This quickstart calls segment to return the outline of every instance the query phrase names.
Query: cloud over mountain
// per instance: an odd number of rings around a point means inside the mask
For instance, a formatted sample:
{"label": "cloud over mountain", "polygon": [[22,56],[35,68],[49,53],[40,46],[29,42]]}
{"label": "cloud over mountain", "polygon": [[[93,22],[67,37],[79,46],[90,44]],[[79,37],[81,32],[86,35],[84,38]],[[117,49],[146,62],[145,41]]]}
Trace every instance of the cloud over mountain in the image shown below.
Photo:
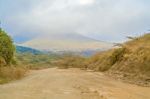
{"label": "cloud over mountain", "polygon": [[0,16],[1,19],[3,24],[3,27],[7,29],[14,38],[21,37],[33,37],[37,36],[53,34],[74,33],[78,33],[94,38],[102,40],[111,41],[122,41],[126,35],[132,35],[139,34],[146,31],[149,29],[150,23],[150,15],[149,8],[150,1],[146,0],[90,0],[18,0],[12,0],[1,0],[0,7],[0,12],[2,13]]}

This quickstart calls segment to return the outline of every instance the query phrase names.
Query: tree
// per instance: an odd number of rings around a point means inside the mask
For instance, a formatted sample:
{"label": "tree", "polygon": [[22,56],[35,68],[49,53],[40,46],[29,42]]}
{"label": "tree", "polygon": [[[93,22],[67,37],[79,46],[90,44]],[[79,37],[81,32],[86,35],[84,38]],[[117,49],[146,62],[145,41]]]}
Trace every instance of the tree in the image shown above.
{"label": "tree", "polygon": [[13,59],[15,49],[15,45],[14,47],[13,42],[10,36],[8,36],[6,32],[1,29],[0,30],[0,57],[3,58],[7,65],[9,65]]}

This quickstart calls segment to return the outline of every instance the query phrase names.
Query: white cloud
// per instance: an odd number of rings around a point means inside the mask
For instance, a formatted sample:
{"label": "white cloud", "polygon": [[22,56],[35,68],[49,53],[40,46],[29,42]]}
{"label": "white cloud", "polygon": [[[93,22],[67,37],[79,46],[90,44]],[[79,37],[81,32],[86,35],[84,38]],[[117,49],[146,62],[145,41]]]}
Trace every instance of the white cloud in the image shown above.
{"label": "white cloud", "polygon": [[[39,35],[57,33],[80,33],[94,38],[106,40],[108,39],[112,41],[121,40],[122,40],[125,35],[128,35],[145,31],[150,25],[150,13],[148,10],[150,5],[139,0],[85,0],[42,0],[44,1],[39,0],[38,2],[32,2],[34,6],[31,7],[30,10],[26,11],[22,10],[12,16],[8,17],[9,23],[13,25],[15,24],[14,30],[16,30],[14,32],[18,30],[18,33],[22,33],[25,31]],[[24,34],[22,35],[26,35],[28,34]],[[111,36],[111,39],[110,37],[106,36]],[[22,8],[17,8],[20,9]]]}
{"label": "white cloud", "polygon": [[79,0],[79,2],[81,5],[85,5],[92,4],[96,1],[94,0]]}

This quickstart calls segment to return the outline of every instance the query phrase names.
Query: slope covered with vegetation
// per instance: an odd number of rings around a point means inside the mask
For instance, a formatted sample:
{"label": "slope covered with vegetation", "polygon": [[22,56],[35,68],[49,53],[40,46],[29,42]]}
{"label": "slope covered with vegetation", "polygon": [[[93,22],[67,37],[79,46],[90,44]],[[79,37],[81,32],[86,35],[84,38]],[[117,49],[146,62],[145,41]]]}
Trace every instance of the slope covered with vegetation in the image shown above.
{"label": "slope covered with vegetation", "polygon": [[145,81],[149,82],[150,78],[149,79],[150,75],[150,33],[144,35],[143,36],[134,38],[129,38],[132,39],[128,41],[123,44],[119,44],[119,47],[117,48],[112,49],[108,51],[102,52],[99,53],[90,58],[89,57],[88,64],[88,68],[93,69],[97,71],[109,71],[109,73],[118,75],[125,78]]}
{"label": "slope covered with vegetation", "polygon": [[57,63],[61,66],[65,68],[71,67],[75,67],[89,69],[96,71],[106,72],[106,74],[110,74],[112,76],[126,80],[130,82],[133,82],[137,84],[141,84],[145,83],[145,84],[149,83],[150,85],[150,33],[149,33],[139,37],[134,37],[136,38],[131,37],[127,37],[131,39],[130,40],[122,44],[115,44],[119,47],[116,47],[112,49],[106,51],[100,52],[88,58],[86,58],[79,56],[64,56],[64,58],[60,58],[62,59]]}
{"label": "slope covered with vegetation", "polygon": [[25,65],[28,69],[42,69],[47,68],[54,67],[53,61],[57,60],[59,57],[60,56],[55,54],[49,53],[45,53],[47,54],[43,53],[39,54],[41,53],[35,54],[31,52],[26,52],[28,53],[16,53],[15,56],[16,61],[17,59],[17,64],[19,65],[23,65],[21,64]]}
{"label": "slope covered with vegetation", "polygon": [[123,54],[119,62],[116,62],[112,68],[110,69],[114,70],[118,70],[124,72],[133,73],[139,75],[143,75],[149,77],[150,77],[150,34],[147,34],[141,37],[137,38],[134,39],[134,40],[127,42],[123,45],[122,49],[124,49]]}
{"label": "slope covered with vegetation", "polygon": [[59,57],[60,56],[52,52],[42,51],[32,48],[28,47],[20,46],[16,45],[16,48],[15,59],[17,63],[17,65],[23,65],[21,64],[25,65],[28,69],[42,69],[46,68],[53,67],[52,65],[52,61],[54,61],[58,59]]}
{"label": "slope covered with vegetation", "polygon": [[16,45],[16,52],[19,53],[28,53],[37,54],[41,54],[45,52],[43,52],[32,48],[21,46]]}
{"label": "slope covered with vegetation", "polygon": [[6,32],[1,29],[0,30],[0,84],[3,83],[5,83],[12,80],[21,78],[25,73],[26,70],[23,67],[19,67],[12,65],[16,63],[14,59],[15,47],[13,44],[13,42],[10,36],[8,36]]}

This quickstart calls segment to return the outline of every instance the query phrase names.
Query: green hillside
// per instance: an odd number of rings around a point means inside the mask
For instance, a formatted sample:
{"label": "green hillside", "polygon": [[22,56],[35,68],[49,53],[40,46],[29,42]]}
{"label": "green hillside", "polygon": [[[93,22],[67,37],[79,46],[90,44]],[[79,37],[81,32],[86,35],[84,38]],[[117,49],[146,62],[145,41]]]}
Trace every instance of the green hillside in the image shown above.
{"label": "green hillside", "polygon": [[43,54],[44,52],[31,48],[27,47],[21,46],[16,45],[16,52],[19,53],[26,53],[39,54]]}

